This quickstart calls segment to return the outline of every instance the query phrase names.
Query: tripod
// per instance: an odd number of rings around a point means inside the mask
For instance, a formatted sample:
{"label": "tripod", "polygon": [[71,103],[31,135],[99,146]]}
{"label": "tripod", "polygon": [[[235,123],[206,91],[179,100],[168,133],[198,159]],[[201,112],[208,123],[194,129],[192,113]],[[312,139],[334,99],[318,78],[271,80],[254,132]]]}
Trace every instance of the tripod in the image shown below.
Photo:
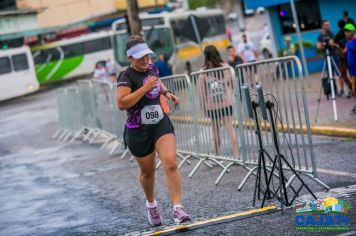
{"label": "tripod", "polygon": [[255,205],[256,198],[256,194],[258,195],[257,198],[260,199],[261,185],[261,168],[263,167],[265,182],[266,180],[266,188],[265,192],[268,193],[267,199],[271,199],[270,194],[269,186],[267,183],[267,172],[265,160],[265,154],[272,162],[272,159],[265,149],[263,147],[261,133],[257,112],[258,102],[257,104],[254,100],[252,103],[252,108],[253,108],[256,126],[256,130],[255,132],[258,138],[259,148],[259,156],[257,170],[255,184],[253,202],[253,208]]}
{"label": "tripod", "polygon": [[[269,186],[273,177],[274,168],[278,168],[279,186],[275,192],[276,193],[270,192],[273,194],[272,198],[276,198],[281,204],[282,212],[284,212],[284,206],[291,206],[293,202],[296,198],[304,186],[315,199],[317,199],[315,195],[301,178],[294,168],[288,163],[283,154],[281,154],[277,137],[277,133],[273,117],[273,110],[274,104],[270,101],[266,101],[266,107],[269,112],[270,117],[270,121],[272,128],[273,141],[274,143],[276,154],[273,163],[270,176],[269,177],[267,183],[266,191],[262,203],[262,207],[265,201],[268,197],[268,191],[271,191]],[[302,184],[296,192],[291,186],[291,188],[294,192],[294,197],[289,201],[287,192],[286,179],[282,166],[282,161],[287,165],[288,169],[292,171],[295,176],[299,179]],[[277,195],[279,189],[279,197]],[[275,166],[278,165],[278,167]]]}
{"label": "tripod", "polygon": [[[325,57],[323,66],[322,77],[323,78],[327,71],[327,76],[328,80],[327,83],[330,83],[332,102],[333,104],[334,118],[336,122],[338,120],[337,113],[336,103],[335,90],[335,86],[334,88],[335,81],[333,77],[333,72],[336,72],[336,75],[340,78],[341,74],[333,58],[330,53],[330,49],[326,46],[325,53]],[[319,99],[318,100],[318,104],[315,117],[315,121],[317,124],[317,121],[319,110],[321,98],[322,88],[323,90],[323,84],[321,84],[320,89]],[[329,95],[327,95],[327,100],[329,100]]]}

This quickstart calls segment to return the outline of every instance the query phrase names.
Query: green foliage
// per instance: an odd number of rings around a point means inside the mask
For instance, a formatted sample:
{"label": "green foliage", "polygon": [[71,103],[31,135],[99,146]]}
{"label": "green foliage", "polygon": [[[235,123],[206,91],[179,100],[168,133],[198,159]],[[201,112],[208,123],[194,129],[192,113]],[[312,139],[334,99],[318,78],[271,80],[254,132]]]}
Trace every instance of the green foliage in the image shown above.
{"label": "green foliage", "polygon": [[214,8],[217,2],[216,0],[188,0],[189,4],[189,8],[193,10],[199,7],[201,7]]}
{"label": "green foliage", "polygon": [[[316,46],[316,45],[309,41],[302,41],[302,44],[304,48],[315,48]],[[295,42],[294,45],[297,50],[299,49],[299,43],[297,42]]]}

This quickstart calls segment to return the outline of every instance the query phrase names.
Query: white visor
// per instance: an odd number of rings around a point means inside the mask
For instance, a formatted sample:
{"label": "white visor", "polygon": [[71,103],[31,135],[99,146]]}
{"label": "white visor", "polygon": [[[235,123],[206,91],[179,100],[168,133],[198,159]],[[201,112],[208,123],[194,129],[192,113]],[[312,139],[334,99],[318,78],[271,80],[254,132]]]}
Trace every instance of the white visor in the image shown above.
{"label": "white visor", "polygon": [[153,52],[148,46],[146,43],[141,43],[134,46],[127,50],[127,55],[128,57],[131,56],[136,59],[138,59],[148,54],[152,54]]}

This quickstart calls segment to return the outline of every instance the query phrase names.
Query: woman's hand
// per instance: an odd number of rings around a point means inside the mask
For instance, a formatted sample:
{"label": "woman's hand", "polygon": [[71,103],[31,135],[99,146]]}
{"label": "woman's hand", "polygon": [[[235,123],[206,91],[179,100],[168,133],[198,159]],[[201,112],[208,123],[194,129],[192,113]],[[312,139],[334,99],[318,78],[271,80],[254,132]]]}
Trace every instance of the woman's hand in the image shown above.
{"label": "woman's hand", "polygon": [[152,89],[160,84],[159,79],[155,76],[149,76],[146,80],[144,85],[143,86],[146,92],[150,91]]}
{"label": "woman's hand", "polygon": [[169,92],[166,93],[166,98],[171,101],[173,101],[176,105],[179,104],[180,101],[178,97],[173,94]]}

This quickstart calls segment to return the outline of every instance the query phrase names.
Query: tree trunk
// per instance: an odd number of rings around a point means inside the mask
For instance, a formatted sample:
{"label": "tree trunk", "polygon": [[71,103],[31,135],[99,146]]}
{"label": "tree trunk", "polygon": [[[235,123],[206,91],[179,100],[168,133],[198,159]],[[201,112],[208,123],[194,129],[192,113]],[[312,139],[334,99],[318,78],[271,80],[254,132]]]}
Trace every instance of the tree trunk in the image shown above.
{"label": "tree trunk", "polygon": [[141,37],[141,24],[139,18],[139,10],[137,2],[137,0],[126,0],[127,4],[127,8],[128,24],[130,28],[130,34],[133,35],[140,35]]}

